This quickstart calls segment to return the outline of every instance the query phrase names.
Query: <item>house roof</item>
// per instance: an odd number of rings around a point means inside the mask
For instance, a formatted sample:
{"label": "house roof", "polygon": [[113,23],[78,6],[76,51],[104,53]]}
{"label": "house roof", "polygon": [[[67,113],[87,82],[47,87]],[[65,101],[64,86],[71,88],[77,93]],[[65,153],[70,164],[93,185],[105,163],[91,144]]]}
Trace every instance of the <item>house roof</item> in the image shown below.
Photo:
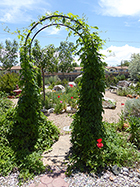
{"label": "house roof", "polygon": [[[14,66],[10,69],[13,70],[21,70],[22,69],[21,66]],[[2,70],[2,67],[0,67],[0,70]]]}
{"label": "house roof", "polygon": [[119,70],[120,69],[124,69],[125,70],[129,68],[126,66],[121,66],[123,67],[119,66],[114,67],[112,66],[107,66],[104,68],[109,69],[115,69]]}
{"label": "house roof", "polygon": [[74,67],[76,71],[77,70],[81,70],[83,68],[81,67]]}
{"label": "house roof", "polygon": [[13,70],[21,70],[22,69],[21,66],[14,66],[10,69]]}

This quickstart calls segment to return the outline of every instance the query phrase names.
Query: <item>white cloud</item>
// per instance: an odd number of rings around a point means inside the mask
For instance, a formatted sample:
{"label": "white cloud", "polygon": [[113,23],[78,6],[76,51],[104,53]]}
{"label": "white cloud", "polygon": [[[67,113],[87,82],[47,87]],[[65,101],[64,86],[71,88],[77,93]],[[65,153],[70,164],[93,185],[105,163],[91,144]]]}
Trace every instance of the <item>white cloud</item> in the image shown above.
{"label": "white cloud", "polygon": [[62,29],[57,29],[56,27],[52,27],[48,29],[49,34],[52,35],[58,34],[60,31],[61,30],[63,29],[61,28]]}
{"label": "white cloud", "polygon": [[[112,46],[111,46],[105,50],[101,50],[101,53],[105,55],[106,56],[105,61],[108,65],[109,66],[116,66],[121,64],[121,61],[126,60],[130,60],[131,55],[134,53],[140,53],[140,48],[136,48],[128,45],[127,44],[125,45],[120,47]],[[111,53],[108,52],[111,50]]]}
{"label": "white cloud", "polygon": [[46,7],[51,6],[44,0],[2,0],[4,1],[0,1],[0,20],[1,22],[12,23],[18,23],[20,22],[31,21],[32,18],[33,20],[33,13],[38,12],[38,13],[40,12],[41,14],[47,12],[46,9],[43,8]]}
{"label": "white cloud", "polygon": [[140,15],[140,1],[138,0],[132,0],[134,1],[130,0],[99,0],[100,9],[100,13],[104,15],[115,16],[121,17],[122,16],[129,16]]}

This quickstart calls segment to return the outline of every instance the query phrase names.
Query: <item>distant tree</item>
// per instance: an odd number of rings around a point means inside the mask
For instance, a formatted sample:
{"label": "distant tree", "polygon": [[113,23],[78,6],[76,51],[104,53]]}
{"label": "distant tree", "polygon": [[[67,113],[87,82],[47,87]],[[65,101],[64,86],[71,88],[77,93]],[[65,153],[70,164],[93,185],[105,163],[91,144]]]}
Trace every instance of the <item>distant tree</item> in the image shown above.
{"label": "distant tree", "polygon": [[41,71],[43,79],[43,88],[44,102],[45,100],[45,80],[44,73],[45,71],[49,72],[53,73],[51,72],[56,72],[58,71],[57,67],[58,61],[56,55],[56,50],[54,46],[53,44],[52,46],[52,44],[42,49],[40,45],[39,46],[39,41],[37,40],[35,40],[34,45],[32,52],[33,58],[34,56],[35,64],[35,65],[41,69]]}
{"label": "distant tree", "polygon": [[140,72],[140,54],[138,54],[140,53],[136,54],[135,53],[131,55],[131,58],[130,63],[128,69],[128,70],[130,74],[131,79],[136,80],[140,79],[139,78]]}
{"label": "distant tree", "polygon": [[80,65],[78,63],[74,62],[72,64],[73,67],[80,67]]}
{"label": "distant tree", "polygon": [[12,43],[10,40],[6,40],[5,43],[5,48],[4,46],[1,42],[0,47],[0,63],[3,65],[1,66],[3,70],[10,70],[12,66],[16,65],[18,63],[17,59],[18,55],[18,43],[14,39]]}
{"label": "distant tree", "polygon": [[64,74],[65,72],[69,72],[73,70],[73,66],[74,67],[72,63],[74,60],[74,58],[73,53],[75,49],[74,44],[75,43],[64,41],[66,42],[61,42],[59,47],[57,49],[58,53],[59,63],[58,67],[59,71],[60,71]]}
{"label": "distant tree", "polygon": [[129,66],[130,62],[126,60],[122,61],[121,60],[121,64],[122,68],[124,66]]}

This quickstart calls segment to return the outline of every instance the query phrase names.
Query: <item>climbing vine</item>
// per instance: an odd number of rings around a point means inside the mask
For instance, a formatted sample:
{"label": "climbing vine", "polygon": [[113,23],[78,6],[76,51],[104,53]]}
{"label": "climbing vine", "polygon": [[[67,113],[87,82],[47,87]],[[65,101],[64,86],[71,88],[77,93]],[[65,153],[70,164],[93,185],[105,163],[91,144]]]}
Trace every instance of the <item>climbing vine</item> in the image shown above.
{"label": "climbing vine", "polygon": [[[19,29],[16,32],[21,40],[20,58],[22,70],[21,73],[21,83],[23,86],[22,95],[19,100],[18,105],[14,113],[14,118],[11,119],[12,123],[9,132],[7,136],[9,144],[15,154],[16,166],[20,165],[19,169],[26,173],[28,173],[39,170],[43,166],[34,158],[36,154],[43,150],[45,146],[48,148],[52,145],[54,139],[58,139],[58,129],[43,117],[40,109],[40,90],[36,81],[37,73],[36,68],[33,66],[34,62],[32,58],[32,45],[33,41],[39,32],[49,27],[54,26],[58,28],[65,27],[68,32],[68,36],[69,38],[72,34],[77,36],[76,43],[76,48],[80,48],[77,52],[83,65],[83,75],[81,83],[79,105],[79,109],[74,118],[72,125],[72,135],[71,140],[72,146],[71,165],[75,164],[82,169],[86,167],[90,168],[90,169],[105,165],[102,156],[103,151],[106,147],[105,138],[105,130],[102,121],[102,97],[105,89],[104,78],[104,73],[102,57],[98,50],[102,47],[102,41],[98,35],[98,27],[89,27],[84,18],[80,19],[77,15],[70,14],[64,15],[58,12],[56,12],[51,15],[46,15],[40,18],[38,22],[34,22],[30,25],[30,29],[25,29],[22,33]],[[91,32],[93,28],[94,32]]]}
{"label": "climbing vine", "polygon": [[[98,27],[90,27],[87,23],[84,18],[80,19],[78,16],[71,13],[64,15],[58,12],[56,12],[51,15],[47,15],[40,18],[39,22],[33,23],[30,31],[27,36],[25,46],[28,39],[31,35],[29,55],[31,55],[31,46],[33,41],[37,34],[48,27],[53,26],[57,28],[64,26],[68,32],[69,38],[72,34],[77,36],[76,43],[76,48],[81,48],[77,51],[77,55],[79,55],[83,66],[83,77],[82,77],[80,93],[79,108],[78,112],[74,115],[74,120],[71,126],[72,128],[72,135],[71,139],[72,147],[71,163],[76,163],[77,167],[82,169],[86,167],[96,170],[98,167],[104,166],[104,162],[102,158],[102,151],[106,148],[105,137],[105,130],[104,126],[102,122],[102,111],[103,113],[102,104],[102,100],[103,94],[105,90],[104,75],[102,56],[99,52],[99,49],[101,49],[103,42],[98,35]],[[103,139],[102,140],[104,146],[100,149],[97,145],[99,139]],[[32,31],[38,26],[38,31],[32,37]],[[44,21],[46,24],[43,25]],[[94,32],[91,30],[94,29]]]}

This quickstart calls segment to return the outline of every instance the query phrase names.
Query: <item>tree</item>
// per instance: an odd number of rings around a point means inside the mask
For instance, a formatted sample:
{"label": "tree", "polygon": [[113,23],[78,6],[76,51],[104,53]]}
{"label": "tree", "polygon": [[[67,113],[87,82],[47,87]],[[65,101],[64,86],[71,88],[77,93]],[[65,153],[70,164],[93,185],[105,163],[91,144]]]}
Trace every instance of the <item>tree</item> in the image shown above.
{"label": "tree", "polygon": [[73,65],[71,66],[76,67],[80,67],[80,65],[76,62],[75,62],[71,64]]}
{"label": "tree", "polygon": [[128,69],[128,70],[130,74],[131,79],[136,80],[140,79],[138,78],[140,74],[140,53],[136,54],[135,53],[131,55],[131,58],[130,63]]}
{"label": "tree", "polygon": [[125,61],[121,61],[121,67],[125,66],[129,66],[130,62],[127,60],[123,60]]}
{"label": "tree", "polygon": [[0,47],[0,61],[2,64],[2,69],[5,70],[10,70],[12,66],[16,65],[18,63],[17,59],[18,55],[17,51],[18,53],[18,43],[14,39],[12,43],[10,40],[6,40],[5,43],[5,48],[1,42]]}
{"label": "tree", "polygon": [[64,75],[64,73],[72,71],[74,66],[73,65],[72,63],[74,59],[73,57],[73,53],[75,49],[74,48],[74,43],[65,41],[66,42],[60,42],[60,46],[57,49],[58,53],[59,63],[58,67],[59,71],[61,71]]}
{"label": "tree", "polygon": [[42,50],[40,44],[39,46],[39,41],[37,40],[35,40],[34,47],[32,53],[34,57],[35,63],[35,65],[41,69],[41,71],[43,79],[43,90],[44,102],[45,100],[45,79],[44,72],[46,71],[50,72],[54,72],[58,71],[57,69],[57,65],[58,61],[56,56],[55,54],[56,50],[54,46],[53,44],[52,46],[52,44],[48,46],[43,49]]}

